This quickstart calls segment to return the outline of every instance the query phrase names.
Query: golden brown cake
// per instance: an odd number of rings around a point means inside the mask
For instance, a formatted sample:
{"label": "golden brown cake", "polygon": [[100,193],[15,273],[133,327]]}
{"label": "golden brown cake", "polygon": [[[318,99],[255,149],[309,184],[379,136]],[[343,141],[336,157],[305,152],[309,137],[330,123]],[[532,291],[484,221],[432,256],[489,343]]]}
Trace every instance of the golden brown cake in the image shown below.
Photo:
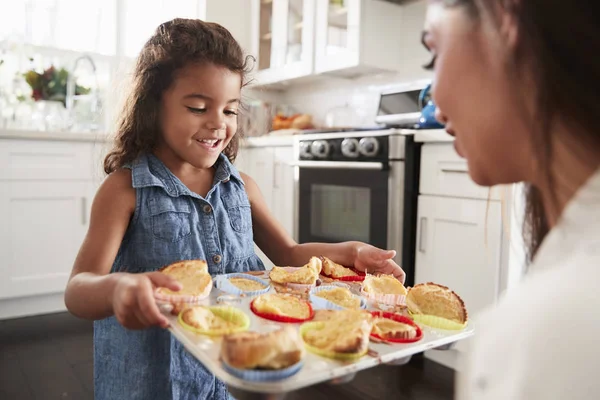
{"label": "golden brown cake", "polygon": [[383,275],[377,276],[371,275],[367,275],[364,280],[362,286],[363,289],[366,293],[376,295],[406,295],[407,291],[400,281],[391,275]]}
{"label": "golden brown cake", "polygon": [[407,324],[390,319],[381,317],[377,317],[374,319],[372,333],[380,336],[385,339],[413,339],[417,337],[417,331],[415,327]]}
{"label": "golden brown cake", "polygon": [[310,307],[308,303],[292,295],[276,293],[268,293],[257,297],[253,302],[253,307],[258,313],[269,314],[300,319],[306,319],[310,317]]}
{"label": "golden brown cake", "polygon": [[358,310],[345,310],[327,314],[327,319],[323,320],[323,329],[311,329],[304,333],[303,340],[309,345],[322,350],[338,353],[360,353],[364,351],[368,348],[369,338],[372,328],[372,315],[366,311]]}
{"label": "golden brown cake", "polygon": [[353,276],[359,276],[354,270],[345,267],[341,265],[334,262],[326,257],[322,256],[320,257],[322,264],[322,272],[326,275],[333,278],[339,278]]}
{"label": "golden brown cake", "polygon": [[296,329],[289,326],[284,326],[283,328],[268,333],[244,332],[228,335],[223,338],[221,349],[221,356],[223,361],[234,368],[243,369],[282,369],[298,363],[302,358],[304,354],[304,347],[302,342]]}
{"label": "golden brown cake", "polygon": [[315,284],[320,274],[322,265],[321,260],[317,257],[312,257],[306,265],[297,268],[283,267],[278,267],[276,266],[272,268],[269,274],[270,279],[274,282],[282,284],[286,284],[290,283],[295,284]]}
{"label": "golden brown cake", "polygon": [[215,314],[208,308],[201,306],[192,306],[185,309],[182,314],[182,318],[185,324],[203,331],[208,331],[228,329],[238,327],[234,322],[226,320]]}
{"label": "golden brown cake", "polygon": [[164,274],[168,275],[178,281],[182,286],[181,291],[174,291],[164,288],[158,288],[156,292],[168,295],[187,296],[200,296],[205,294],[207,289],[212,286],[212,279],[208,272],[208,268],[206,262],[202,260],[187,260],[174,263],[160,270]]}
{"label": "golden brown cake", "polygon": [[360,308],[360,298],[352,294],[349,289],[342,287],[332,287],[334,288],[322,290],[315,293],[315,296],[323,298],[342,307],[347,308],[356,309]]}
{"label": "golden brown cake", "polygon": [[229,279],[230,283],[239,289],[245,291],[257,291],[265,289],[266,287],[265,285],[259,282],[250,279],[239,277],[234,277]]}
{"label": "golden brown cake", "polygon": [[466,323],[468,319],[468,314],[463,301],[455,292],[444,286],[429,282],[430,283],[419,284],[410,289],[406,298],[406,301],[409,311],[414,314],[420,314],[436,316],[443,318],[462,324]]}

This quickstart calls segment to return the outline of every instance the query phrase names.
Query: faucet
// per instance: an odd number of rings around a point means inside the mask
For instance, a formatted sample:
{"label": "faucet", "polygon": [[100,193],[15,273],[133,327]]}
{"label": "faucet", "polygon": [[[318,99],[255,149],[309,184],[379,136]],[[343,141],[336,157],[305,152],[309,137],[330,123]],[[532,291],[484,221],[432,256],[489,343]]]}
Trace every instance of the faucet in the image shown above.
{"label": "faucet", "polygon": [[[99,88],[96,64],[88,54],[83,54],[75,59],[73,66],[68,76],[67,82],[65,104],[67,110],[69,121],[69,129],[74,125],[74,104],[76,99],[83,98],[89,98],[92,100],[90,110],[93,116],[100,110]],[[95,82],[95,90],[90,90],[89,94],[76,95],[76,81],[75,72],[81,61],[88,61],[92,68]],[[93,128],[91,129],[97,128],[97,125],[92,124]]]}

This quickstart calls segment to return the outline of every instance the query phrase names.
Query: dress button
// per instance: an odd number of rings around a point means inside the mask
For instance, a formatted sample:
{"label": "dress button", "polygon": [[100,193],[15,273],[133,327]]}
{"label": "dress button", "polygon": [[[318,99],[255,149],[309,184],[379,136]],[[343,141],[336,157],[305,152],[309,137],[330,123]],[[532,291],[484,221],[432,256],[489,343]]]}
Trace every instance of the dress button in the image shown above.
{"label": "dress button", "polygon": [[206,214],[208,214],[212,211],[212,207],[209,205],[204,205],[203,210]]}
{"label": "dress button", "polygon": [[217,255],[213,256],[213,261],[215,264],[219,264],[222,260],[222,259],[221,255]]}

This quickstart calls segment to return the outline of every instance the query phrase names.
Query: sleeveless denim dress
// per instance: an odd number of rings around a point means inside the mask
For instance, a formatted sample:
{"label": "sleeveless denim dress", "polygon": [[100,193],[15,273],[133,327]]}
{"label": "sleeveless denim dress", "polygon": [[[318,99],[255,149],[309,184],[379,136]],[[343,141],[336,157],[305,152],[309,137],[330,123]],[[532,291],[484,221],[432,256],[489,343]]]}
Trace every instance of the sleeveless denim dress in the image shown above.
{"label": "sleeveless denim dress", "polygon": [[[136,191],[136,208],[110,272],[139,273],[153,271],[178,260],[195,259],[207,260],[210,275],[266,269],[254,250],[250,204],[240,174],[223,154],[218,159],[212,188],[205,198],[191,191],[154,155],[148,154],[140,157],[128,167],[132,172],[132,184]],[[226,386],[205,369],[168,331],[156,327],[143,330],[127,330],[119,324],[114,316],[94,322],[94,375],[96,400],[167,400],[230,399]]]}

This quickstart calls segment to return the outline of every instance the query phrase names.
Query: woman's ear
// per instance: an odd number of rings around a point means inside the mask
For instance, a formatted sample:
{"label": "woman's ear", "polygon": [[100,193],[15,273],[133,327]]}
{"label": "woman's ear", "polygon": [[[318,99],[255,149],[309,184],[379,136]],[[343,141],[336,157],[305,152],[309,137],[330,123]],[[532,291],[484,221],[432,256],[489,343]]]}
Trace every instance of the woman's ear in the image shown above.
{"label": "woman's ear", "polygon": [[502,8],[499,12],[500,21],[499,19],[500,27],[499,32],[504,42],[509,50],[515,50],[517,46],[519,38],[519,25],[517,20],[518,10],[520,6],[520,0],[503,0]]}

